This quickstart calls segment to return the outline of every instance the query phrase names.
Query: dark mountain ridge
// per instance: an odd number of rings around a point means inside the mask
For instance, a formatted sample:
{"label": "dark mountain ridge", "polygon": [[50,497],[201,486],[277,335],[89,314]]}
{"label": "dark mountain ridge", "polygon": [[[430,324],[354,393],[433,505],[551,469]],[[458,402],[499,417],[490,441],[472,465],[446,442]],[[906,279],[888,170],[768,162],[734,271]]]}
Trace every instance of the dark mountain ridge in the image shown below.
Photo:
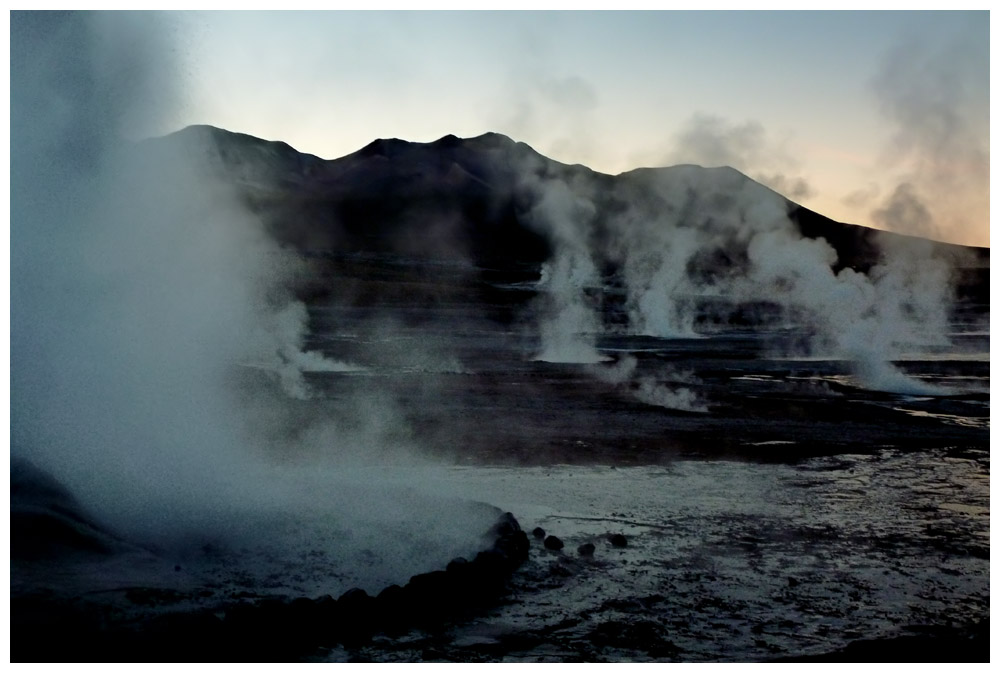
{"label": "dark mountain ridge", "polygon": [[865,273],[881,260],[885,249],[918,245],[926,254],[948,260],[955,272],[958,296],[988,303],[989,249],[935,242],[835,221],[781,196],[734,169],[687,166],[636,169],[614,176],[551,160],[525,144],[493,132],[462,140],[450,134],[428,144],[381,138],[342,158],[327,160],[295,150],[290,145],[207,126],[192,126],[165,137],[145,141],[142,146],[151,151],[177,150],[229,179],[278,240],[314,257],[331,254],[390,254],[437,260],[465,261],[482,268],[512,271],[538,268],[552,254],[553,236],[550,226],[538,221],[538,207],[547,184],[563,183],[599,267],[612,276],[622,261],[614,243],[625,222],[662,221],[711,233],[712,246],[688,261],[689,272],[707,277],[744,262],[749,216],[738,203],[760,200],[782,203],[784,214],[803,238],[824,239],[837,254],[831,268],[836,272],[846,267]]}

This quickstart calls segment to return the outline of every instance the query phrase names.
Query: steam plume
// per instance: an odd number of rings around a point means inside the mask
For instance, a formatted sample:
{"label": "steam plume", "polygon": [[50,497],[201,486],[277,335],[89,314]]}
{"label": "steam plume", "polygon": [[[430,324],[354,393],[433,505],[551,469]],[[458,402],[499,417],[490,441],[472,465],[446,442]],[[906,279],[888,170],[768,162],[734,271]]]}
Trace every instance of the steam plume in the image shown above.
{"label": "steam plume", "polygon": [[636,376],[638,361],[633,355],[625,355],[614,364],[593,367],[590,372],[599,380],[629,390],[635,399],[645,404],[683,411],[706,413],[708,409],[697,393],[685,386],[700,383],[694,376],[687,372],[666,371],[663,375],[672,385],[649,376]]}
{"label": "steam plume", "polygon": [[541,198],[532,213],[533,218],[549,231],[555,243],[555,257],[543,265],[539,288],[543,292],[540,324],[541,350],[536,359],[551,362],[593,363],[605,360],[595,347],[596,334],[600,331],[600,319],[585,290],[600,286],[601,279],[592,258],[587,239],[589,235],[589,224],[594,214],[593,204],[576,196],[563,181],[551,181],[541,185]]}
{"label": "steam plume", "polygon": [[[427,513],[426,536],[442,540],[441,563],[455,553],[456,531],[484,530],[493,516],[487,510],[449,505],[447,518],[434,522],[441,509],[420,494],[380,485],[372,473],[344,475],[338,466],[355,461],[369,465],[406,446],[387,442],[402,425],[390,404],[368,405],[372,397],[325,405],[308,386],[302,372],[343,368],[320,353],[303,350],[308,314],[288,288],[300,262],[273,242],[227,183],[217,180],[204,159],[206,138],[194,136],[189,143],[131,143],[122,135],[149,128],[174,96],[175,73],[163,59],[168,55],[161,15],[13,13],[11,23],[11,393],[11,452],[46,468],[75,492],[86,507],[125,534],[156,543],[215,536],[234,544],[259,544],[269,521],[311,517],[318,527],[354,530],[353,543],[386,549],[391,530]],[[387,553],[395,569],[428,570],[426,557],[406,555],[404,545]],[[341,547],[333,557],[344,562],[351,555]],[[247,364],[278,374],[263,377]],[[280,535],[270,540],[279,546],[292,540]]]}
{"label": "steam plume", "polygon": [[[988,55],[978,50],[989,41],[970,39],[963,33],[942,38],[913,38],[902,42],[890,53],[872,84],[884,116],[894,125],[895,133],[885,152],[884,166],[901,171],[897,185],[871,215],[875,223],[892,231],[982,245],[979,235],[988,219],[989,197],[989,119],[979,111],[988,111]],[[989,29],[974,19],[964,30],[969,33]],[[982,63],[982,70],[968,66]]]}
{"label": "steam plume", "polygon": [[790,167],[794,168],[797,162],[781,143],[773,141],[759,122],[749,121],[742,124],[734,124],[720,117],[700,113],[692,116],[674,139],[674,146],[667,158],[668,164],[692,163],[707,166],[730,166],[750,175],[755,179],[794,200],[801,200],[814,196],[814,190],[803,177],[786,174]]}
{"label": "steam plume", "polygon": [[[581,345],[581,335],[604,329],[583,287],[600,283],[595,259],[617,262],[625,290],[629,332],[671,338],[697,336],[699,303],[717,296],[744,303],[766,303],[783,308],[785,316],[807,329],[813,353],[851,361],[858,381],[867,387],[895,392],[946,393],[907,377],[889,362],[910,349],[946,345],[952,293],[950,261],[936,256],[932,247],[919,240],[882,237],[882,259],[865,273],[847,267],[837,271],[837,253],[823,238],[805,238],[788,216],[788,202],[775,192],[763,189],[735,170],[680,166],[668,169],[642,170],[620,176],[625,186],[614,197],[620,208],[606,219],[605,249],[598,250],[590,244],[593,217],[587,209],[570,216],[572,204],[591,204],[609,196],[592,193],[581,183],[550,182],[546,185],[540,211],[550,223],[555,252],[544,269],[542,286],[550,290],[540,326],[544,346],[542,358],[593,362],[592,338]],[[673,397],[665,405],[703,410],[701,402]],[[667,399],[641,380],[638,387],[647,400]]]}

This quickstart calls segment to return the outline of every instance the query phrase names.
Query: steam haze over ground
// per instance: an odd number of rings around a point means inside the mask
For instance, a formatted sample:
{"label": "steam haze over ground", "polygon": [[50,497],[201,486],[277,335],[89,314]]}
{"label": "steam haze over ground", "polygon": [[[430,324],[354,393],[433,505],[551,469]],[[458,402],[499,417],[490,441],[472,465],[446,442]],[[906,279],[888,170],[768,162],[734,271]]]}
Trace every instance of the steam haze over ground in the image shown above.
{"label": "steam haze over ground", "polygon": [[[435,499],[425,504],[436,512],[423,517],[418,493],[379,486],[377,474],[363,480],[338,476],[332,465],[413,460],[391,405],[358,396],[359,411],[343,424],[307,404],[311,392],[302,371],[350,371],[353,367],[303,349],[307,317],[305,307],[288,289],[300,262],[267,236],[260,222],[237,200],[232,188],[203,173],[198,157],[171,150],[142,153],[120,136],[127,121],[163,112],[167,88],[177,81],[171,63],[162,62],[164,34],[155,17],[146,15],[18,14],[12,25],[12,158],[15,168],[12,181],[12,455],[51,470],[90,509],[118,530],[140,541],[168,545],[191,536],[224,545],[254,545],[240,536],[258,536],[267,521],[318,506],[315,516],[338,528],[351,517],[355,535],[395,539],[383,530],[416,518],[451,530],[488,529],[490,508],[444,506]],[[387,575],[399,582],[426,560],[404,558],[409,551],[391,550]]]}
{"label": "steam haze over ground", "polygon": [[[124,643],[163,647],[193,624],[202,657],[485,661],[758,660],[841,655],[870,637],[893,658],[922,636],[981,657],[989,613],[989,250],[960,244],[987,244],[986,14],[943,13],[931,40],[926,16],[873,14],[836,74],[820,40],[797,52],[815,27],[800,14],[609,15],[599,31],[590,15],[252,14],[13,13],[11,17],[11,366],[12,616],[22,659],[46,655],[52,633],[69,633],[96,658],[130,657]],[[495,539],[502,510],[565,538],[563,551],[537,540],[500,601],[390,629],[358,607],[357,587],[374,595],[413,576],[461,578]],[[805,139],[784,126],[824,100],[835,111],[874,104],[882,123],[860,114],[851,143],[820,119]],[[753,42],[740,81],[714,78],[728,42],[768,23],[787,40],[778,54]],[[686,26],[698,28],[700,67],[681,72],[649,45]],[[790,52],[817,68],[781,116],[765,119]],[[491,19],[520,49],[477,71],[495,36],[475,48],[438,30],[474,37]],[[817,168],[829,144],[873,152],[851,158],[851,181],[826,180],[844,167]],[[309,616],[303,641],[273,635],[294,604]],[[832,35],[859,27],[854,13],[825,16]],[[822,209],[848,191],[854,219]],[[647,63],[655,61],[673,86],[649,86]],[[731,109],[704,82],[748,102]],[[575,63],[576,43],[589,34],[590,54]],[[347,142],[333,160],[307,154]],[[423,613],[442,596],[419,594]],[[872,37],[890,25],[891,45]],[[631,119],[617,101],[636,101]]]}

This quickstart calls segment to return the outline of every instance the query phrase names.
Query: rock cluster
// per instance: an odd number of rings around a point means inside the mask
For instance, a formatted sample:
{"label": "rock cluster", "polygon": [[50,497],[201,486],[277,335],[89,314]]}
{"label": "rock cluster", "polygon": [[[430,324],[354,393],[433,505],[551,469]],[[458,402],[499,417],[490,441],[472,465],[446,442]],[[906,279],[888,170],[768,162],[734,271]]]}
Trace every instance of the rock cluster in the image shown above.
{"label": "rock cluster", "polygon": [[435,624],[460,617],[468,611],[487,604],[503,593],[508,577],[528,558],[529,540],[512,514],[504,513],[492,528],[495,540],[491,548],[480,552],[471,560],[456,557],[445,569],[412,576],[405,586],[391,585],[373,597],[361,589],[351,589],[335,600],[329,595],[315,600],[300,598],[287,602],[268,602],[239,606],[227,610],[218,627],[223,641],[228,643],[232,654],[244,653],[252,660],[299,652],[318,645],[357,644],[380,632],[393,633]]}
{"label": "rock cluster", "polygon": [[[299,659],[319,647],[340,644],[350,646],[363,643],[378,633],[398,634],[414,627],[425,627],[463,617],[466,613],[488,604],[504,593],[508,578],[528,557],[530,542],[512,514],[506,512],[491,529],[495,543],[471,560],[456,558],[447,565],[446,569],[412,576],[404,586],[390,585],[375,596],[355,587],[336,599],[330,596],[291,599],[275,598],[241,603],[214,610],[168,614],[115,630],[93,629],[66,655],[72,660],[111,659],[146,661],[274,661]],[[51,650],[43,659],[51,660]]]}

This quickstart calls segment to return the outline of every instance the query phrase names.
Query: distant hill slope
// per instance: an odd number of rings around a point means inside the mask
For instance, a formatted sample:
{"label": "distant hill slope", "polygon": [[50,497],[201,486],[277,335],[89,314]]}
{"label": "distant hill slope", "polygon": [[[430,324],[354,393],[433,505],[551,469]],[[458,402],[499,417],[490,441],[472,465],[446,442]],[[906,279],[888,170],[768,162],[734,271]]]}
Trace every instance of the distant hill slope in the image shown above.
{"label": "distant hill slope", "polygon": [[562,183],[577,202],[598,264],[615,266],[614,234],[628,221],[658,221],[668,214],[674,224],[696,230],[718,232],[716,247],[694,260],[710,270],[718,265],[738,263],[739,249],[731,241],[745,238],[739,221],[721,227],[720,219],[751,220],[738,204],[752,202],[778,204],[803,237],[825,239],[837,253],[834,271],[847,266],[864,273],[878,262],[884,247],[919,244],[952,261],[960,276],[961,294],[988,300],[989,250],[927,241],[832,220],[790,201],[732,168],[671,167],[638,169],[614,176],[599,173],[581,165],[566,165],[547,158],[526,145],[494,132],[463,140],[450,135],[428,144],[393,139],[376,141],[340,159],[326,160],[297,151],[287,144],[205,126],[194,126],[141,144],[144,151],[179,151],[190,159],[204,162],[236,184],[252,209],[263,217],[276,238],[311,254],[365,252],[467,260],[483,267],[506,269],[536,266],[550,256],[553,233],[536,219],[545,184]]}

